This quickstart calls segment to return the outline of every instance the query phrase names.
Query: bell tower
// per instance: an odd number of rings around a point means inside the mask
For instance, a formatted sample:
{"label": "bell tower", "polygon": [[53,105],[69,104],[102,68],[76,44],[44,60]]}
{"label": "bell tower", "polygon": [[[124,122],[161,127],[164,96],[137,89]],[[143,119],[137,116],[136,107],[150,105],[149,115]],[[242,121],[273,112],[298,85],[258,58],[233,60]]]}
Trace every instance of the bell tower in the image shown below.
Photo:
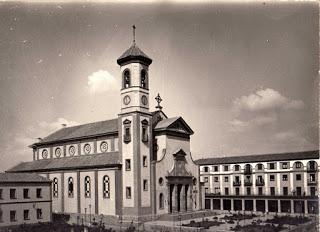
{"label": "bell tower", "polygon": [[133,26],[133,41],[131,47],[124,52],[116,61],[120,65],[121,79],[121,107],[119,117],[119,149],[122,165],[122,212],[123,220],[131,221],[139,221],[145,215],[150,215],[152,211],[151,208],[151,173],[150,160],[152,148],[152,116],[149,110],[149,77],[148,73],[150,64],[152,63],[152,59],[147,56],[136,44],[135,35],[135,26]]}
{"label": "bell tower", "polygon": [[121,76],[122,80],[121,93],[121,113],[125,113],[137,111],[142,112],[149,113],[149,76],[148,74],[149,66],[153,61],[136,45],[135,36],[135,31],[136,27],[133,25],[133,42],[131,47],[123,53],[123,55],[118,58],[117,62],[120,66]]}

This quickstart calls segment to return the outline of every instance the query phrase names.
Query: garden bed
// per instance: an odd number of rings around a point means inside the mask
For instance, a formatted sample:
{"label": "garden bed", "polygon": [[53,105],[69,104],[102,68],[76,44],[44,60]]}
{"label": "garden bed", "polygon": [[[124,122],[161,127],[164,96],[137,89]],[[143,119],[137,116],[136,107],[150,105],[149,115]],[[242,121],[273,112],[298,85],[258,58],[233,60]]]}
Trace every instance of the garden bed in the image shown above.
{"label": "garden bed", "polygon": [[193,220],[191,221],[189,222],[191,223],[186,224],[182,224],[182,226],[189,227],[198,227],[209,228],[213,226],[220,226],[220,225],[225,223],[223,222],[222,222],[206,220],[198,222],[196,222]]}
{"label": "garden bed", "polygon": [[266,223],[279,224],[296,225],[303,224],[307,222],[311,221],[311,219],[307,217],[299,216],[294,217],[290,216],[277,216],[277,215],[272,219],[268,219],[267,218]]}
{"label": "garden bed", "polygon": [[262,225],[258,225],[252,224],[253,225],[248,225],[242,226],[238,225],[230,230],[240,232],[279,232],[282,230],[286,228],[281,225],[276,226],[271,224]]}

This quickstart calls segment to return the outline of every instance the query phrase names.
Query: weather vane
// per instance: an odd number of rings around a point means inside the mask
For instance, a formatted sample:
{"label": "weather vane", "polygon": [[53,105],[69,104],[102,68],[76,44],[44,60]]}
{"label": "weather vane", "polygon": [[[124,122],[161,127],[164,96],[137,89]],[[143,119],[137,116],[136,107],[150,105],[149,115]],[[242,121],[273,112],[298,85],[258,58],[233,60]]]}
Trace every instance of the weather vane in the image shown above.
{"label": "weather vane", "polygon": [[157,101],[158,105],[155,107],[160,110],[162,109],[162,106],[160,106],[161,101],[162,103],[162,97],[161,99],[159,92],[155,99]]}
{"label": "weather vane", "polygon": [[132,26],[133,30],[133,43],[135,46],[135,32],[136,26],[134,25]]}

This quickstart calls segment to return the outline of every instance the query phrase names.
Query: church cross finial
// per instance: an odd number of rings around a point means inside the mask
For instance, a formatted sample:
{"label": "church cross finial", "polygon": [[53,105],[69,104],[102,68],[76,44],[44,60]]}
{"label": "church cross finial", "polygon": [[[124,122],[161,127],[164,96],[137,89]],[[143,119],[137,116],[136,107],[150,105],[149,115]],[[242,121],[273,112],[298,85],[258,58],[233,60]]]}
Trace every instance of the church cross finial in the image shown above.
{"label": "church cross finial", "polygon": [[135,39],[135,32],[136,26],[134,25],[132,26],[133,30],[133,45],[135,45],[136,44]]}
{"label": "church cross finial", "polygon": [[160,106],[161,101],[162,103],[162,97],[161,99],[159,92],[155,99],[157,101],[158,105],[156,107],[157,109],[162,110],[162,106]]}

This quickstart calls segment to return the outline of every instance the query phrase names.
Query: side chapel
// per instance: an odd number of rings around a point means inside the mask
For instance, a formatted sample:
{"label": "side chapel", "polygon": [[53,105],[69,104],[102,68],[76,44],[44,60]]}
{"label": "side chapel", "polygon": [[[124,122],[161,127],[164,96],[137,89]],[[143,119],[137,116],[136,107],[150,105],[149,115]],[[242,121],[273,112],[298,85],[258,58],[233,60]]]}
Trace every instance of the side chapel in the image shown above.
{"label": "side chapel", "polygon": [[203,203],[201,185],[199,177],[199,168],[193,161],[190,150],[190,136],[194,133],[182,117],[167,117],[160,105],[161,99],[159,94],[156,99],[158,103],[155,111],[149,111],[149,67],[153,61],[136,44],[134,38],[132,46],[128,49],[117,59],[121,72],[122,84],[120,92],[121,98],[121,108],[117,118],[70,127],[66,126],[31,145],[33,152],[33,162],[23,162],[11,168],[7,172],[28,173],[37,173],[52,180],[52,212],[67,213],[81,219],[85,215],[98,215],[120,217],[124,220],[132,221],[154,219],[161,215],[174,213],[201,210]]}

